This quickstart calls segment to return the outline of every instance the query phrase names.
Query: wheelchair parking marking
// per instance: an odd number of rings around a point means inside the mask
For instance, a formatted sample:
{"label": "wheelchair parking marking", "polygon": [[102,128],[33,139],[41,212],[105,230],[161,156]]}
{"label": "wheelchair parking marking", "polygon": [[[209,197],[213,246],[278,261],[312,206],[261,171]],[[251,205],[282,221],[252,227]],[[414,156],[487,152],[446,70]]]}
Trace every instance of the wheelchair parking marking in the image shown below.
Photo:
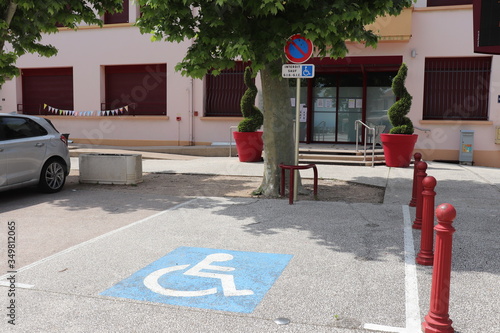
{"label": "wheelchair parking marking", "polygon": [[[234,312],[251,313],[284,270],[292,256],[284,254],[260,253],[186,247],[180,247],[147,266],[105,291],[101,295],[178,305]],[[212,263],[224,263],[219,266]]]}
{"label": "wheelchair parking marking", "polygon": [[[234,276],[227,274],[221,274],[201,272],[202,269],[230,272],[236,269],[232,267],[218,266],[211,265],[211,263],[216,261],[220,262],[232,260],[234,258],[232,255],[224,253],[216,253],[209,255],[199,263],[184,273],[184,275],[212,278],[220,279],[224,296],[239,296],[252,295],[254,291],[248,290],[237,290],[234,281]],[[158,283],[160,277],[173,271],[182,270],[190,266],[188,265],[183,265],[164,268],[156,271],[147,276],[144,280],[144,285],[149,289],[155,292],[166,296],[183,297],[190,297],[203,296],[217,293],[217,288],[193,291],[182,291],[164,288]]]}

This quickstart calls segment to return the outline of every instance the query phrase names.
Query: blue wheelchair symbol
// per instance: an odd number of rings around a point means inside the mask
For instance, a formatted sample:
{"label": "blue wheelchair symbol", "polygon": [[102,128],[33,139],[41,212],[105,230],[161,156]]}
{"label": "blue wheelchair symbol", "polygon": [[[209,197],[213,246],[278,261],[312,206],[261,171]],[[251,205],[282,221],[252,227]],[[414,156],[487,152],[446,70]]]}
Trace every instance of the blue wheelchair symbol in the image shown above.
{"label": "blue wheelchair symbol", "polygon": [[145,267],[100,294],[100,295],[183,306],[244,313],[251,313],[264,297],[267,292],[273,285],[287,265],[292,256],[285,254],[233,251],[203,248],[185,247],[180,247]]}
{"label": "blue wheelchair symbol", "polygon": [[311,65],[306,65],[308,66],[302,66],[302,76],[305,77],[312,77],[313,75],[313,69]]}

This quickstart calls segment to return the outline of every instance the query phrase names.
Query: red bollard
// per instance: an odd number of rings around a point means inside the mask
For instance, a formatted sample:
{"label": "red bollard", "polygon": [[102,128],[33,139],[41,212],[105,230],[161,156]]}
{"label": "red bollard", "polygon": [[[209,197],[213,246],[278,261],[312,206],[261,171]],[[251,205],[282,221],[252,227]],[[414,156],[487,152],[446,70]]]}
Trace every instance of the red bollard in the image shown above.
{"label": "red bollard", "polygon": [[410,207],[416,207],[417,193],[417,164],[421,161],[422,157],[422,154],[418,152],[414,154],[414,170],[413,181],[412,192],[412,196],[411,200],[409,204]]}
{"label": "red bollard", "polygon": [[452,248],[452,236],[455,230],[451,225],[456,216],[456,210],[452,205],[446,203],[437,207],[436,213],[438,224],[435,228],[436,232],[436,247],[432,280],[432,284],[430,304],[430,309],[422,324],[423,333],[453,333],[452,321],[449,317],[449,306],[450,284],[451,270]]}
{"label": "red bollard", "polygon": [[432,266],[434,258],[433,247],[434,222],[435,196],[436,194],[434,190],[437,183],[436,179],[431,176],[426,176],[422,182],[423,189],[422,196],[422,219],[421,240],[420,251],[416,258],[416,262],[421,265]]}
{"label": "red bollard", "polygon": [[422,161],[420,161],[417,165],[417,194],[416,217],[413,223],[412,228],[417,229],[421,229],[422,225],[422,183],[423,179],[427,176],[426,171],[427,167],[427,163]]}

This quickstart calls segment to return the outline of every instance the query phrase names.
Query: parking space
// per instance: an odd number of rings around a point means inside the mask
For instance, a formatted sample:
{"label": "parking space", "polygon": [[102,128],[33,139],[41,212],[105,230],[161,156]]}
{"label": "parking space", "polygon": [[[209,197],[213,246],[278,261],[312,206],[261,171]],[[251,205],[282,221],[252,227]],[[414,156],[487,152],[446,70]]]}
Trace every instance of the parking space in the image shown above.
{"label": "parking space", "polygon": [[[5,320],[0,323],[0,331],[103,332],[129,331],[170,332],[417,332],[429,308],[432,267],[414,266],[414,249],[418,250],[420,232],[409,227],[414,217],[414,208],[405,207],[411,185],[408,181],[411,170],[391,170],[385,204],[351,204],[339,202],[298,201],[292,206],[285,200],[245,198],[173,197],[157,194],[115,190],[83,189],[70,181],[62,192],[48,196],[32,192],[11,192],[1,198],[0,215],[2,234],[7,235],[8,221],[15,221],[16,242],[15,297],[10,297],[10,272],[0,276],[0,302],[5,305],[15,298],[15,327]],[[450,311],[453,326],[458,333],[500,331],[500,324],[496,311],[500,306],[496,291],[500,287],[498,277],[498,210],[492,205],[499,192],[496,182],[483,184],[484,175],[457,166],[433,165],[429,173],[438,177],[438,200],[456,203],[458,214],[455,224]],[[276,318],[289,318],[289,325],[277,325]],[[462,185],[475,193],[469,201]],[[8,243],[0,242],[1,252],[8,253]],[[3,260],[3,272],[9,272],[8,261]]]}
{"label": "parking space", "polygon": [[[67,250],[37,262],[17,274],[17,281],[28,287],[20,292],[18,302],[26,305],[36,299],[39,304],[20,307],[17,326],[27,330],[45,327],[43,322],[35,321],[40,315],[31,313],[33,307],[46,314],[57,313],[61,321],[53,317],[46,323],[52,327],[64,327],[64,322],[76,320],[82,325],[92,325],[92,318],[111,305],[120,307],[123,317],[134,316],[139,307],[142,311],[163,309],[163,315],[153,320],[176,326],[178,315],[213,320],[223,317],[226,325],[236,325],[234,331],[249,331],[241,323],[244,314],[256,322],[265,323],[266,331],[280,327],[273,320],[282,316],[292,320],[285,330],[301,332],[301,327],[321,331],[333,328],[348,332],[363,331],[364,324],[375,323],[390,327],[405,327],[404,301],[404,255],[401,221],[387,223],[388,215],[399,214],[400,207],[353,205],[338,203],[312,203],[322,215],[311,216],[300,203],[291,207],[283,200],[196,198],[72,247]],[[80,302],[95,303],[95,307],[83,307],[75,318],[72,314]],[[121,320],[117,320],[112,327],[125,327]],[[62,295],[68,296],[61,302],[53,301]],[[188,325],[178,331],[190,331]],[[394,227],[401,232],[393,233]]]}

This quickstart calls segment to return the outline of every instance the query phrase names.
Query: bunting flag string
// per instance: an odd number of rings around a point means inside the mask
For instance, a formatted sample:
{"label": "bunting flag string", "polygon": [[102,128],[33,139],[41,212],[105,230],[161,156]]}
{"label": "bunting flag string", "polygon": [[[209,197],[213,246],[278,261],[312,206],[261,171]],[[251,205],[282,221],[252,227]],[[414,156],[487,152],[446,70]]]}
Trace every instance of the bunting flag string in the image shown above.
{"label": "bunting flag string", "polygon": [[128,113],[130,104],[122,107],[110,110],[96,111],[84,111],[64,110],[53,107],[43,103],[43,109],[55,115],[70,116],[86,117],[99,116],[114,116],[123,115]]}

